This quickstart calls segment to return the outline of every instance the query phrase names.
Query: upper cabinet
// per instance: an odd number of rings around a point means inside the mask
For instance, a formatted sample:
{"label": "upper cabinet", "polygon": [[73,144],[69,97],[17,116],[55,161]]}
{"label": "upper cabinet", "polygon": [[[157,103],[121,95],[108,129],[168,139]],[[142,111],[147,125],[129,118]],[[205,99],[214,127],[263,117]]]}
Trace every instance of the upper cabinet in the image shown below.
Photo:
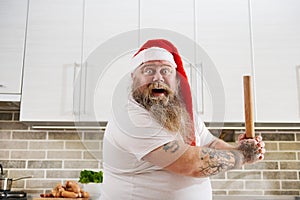
{"label": "upper cabinet", "polygon": [[[203,96],[202,109],[198,110],[204,120],[208,122],[239,122],[244,121],[243,84],[243,75],[252,75],[251,49],[250,42],[249,17],[248,1],[232,0],[223,1],[221,0],[211,0],[209,1],[195,1],[196,11],[196,35],[195,40],[198,44],[196,56],[196,66],[199,66],[199,70],[202,74],[203,80],[203,88],[200,96]],[[208,63],[207,59],[211,60]]]}
{"label": "upper cabinet", "polygon": [[[193,100],[195,109],[202,114],[203,106],[203,83],[201,67],[196,61],[196,41],[195,43],[196,35],[196,13],[198,12],[194,0],[188,0],[184,1],[180,0],[168,1],[153,0],[155,1],[140,0],[140,26],[141,30],[139,40],[140,38],[140,45],[150,39],[162,38],[171,41],[176,46],[183,61],[183,64],[188,77],[188,80],[191,86]],[[209,60],[207,55],[201,54],[201,59]]]}
{"label": "upper cabinet", "polygon": [[24,51],[26,30],[27,10],[28,4],[27,0],[0,0],[0,24],[1,28],[0,35],[0,95],[0,101],[20,101],[22,81],[22,73],[23,67]]}
{"label": "upper cabinet", "polygon": [[83,50],[83,66],[81,72],[82,76],[81,87],[76,87],[74,92],[81,94],[79,100],[76,105],[79,109],[78,119],[81,121],[107,121],[111,115],[112,98],[116,91],[116,87],[124,77],[131,71],[130,66],[130,59],[132,52],[138,48],[139,8],[139,0],[89,0],[85,0]]}
{"label": "upper cabinet", "polygon": [[146,40],[154,38],[165,38],[171,40],[179,50],[182,57],[188,74],[193,96],[194,107],[201,118],[208,122],[237,122],[244,120],[243,105],[243,76],[252,74],[251,49],[249,23],[249,15],[248,2],[235,0],[224,1],[220,0],[202,1],[196,1],[192,0],[184,1],[176,0],[171,2],[161,1],[142,1],[140,3],[140,44],[144,43]]}
{"label": "upper cabinet", "polygon": [[300,122],[300,117],[300,50],[300,14],[299,9],[300,5],[300,1],[296,0],[252,0],[253,35],[254,51],[255,81],[257,108],[257,121],[262,122]]}
{"label": "upper cabinet", "polygon": [[139,46],[143,45],[147,40],[154,39],[166,39],[170,41],[177,47],[180,54],[182,58],[184,67],[186,70],[189,81],[191,83],[192,79],[191,75],[193,67],[195,63],[195,45],[194,41],[195,37],[195,5],[194,0],[188,0],[184,1],[180,0],[166,1],[155,0],[151,1],[144,0],[140,0],[140,17],[139,21],[140,23]]}
{"label": "upper cabinet", "polygon": [[0,94],[17,94],[20,100],[22,77],[22,67],[24,62],[20,121],[107,121],[111,115],[114,96],[118,98],[119,87],[124,85],[131,72],[130,60],[133,54],[147,39],[164,38],[173,42],[181,55],[191,84],[194,106],[198,115],[206,122],[244,122],[243,75],[252,75],[254,84],[256,122],[299,122],[300,118],[300,15],[297,9],[300,5],[299,0],[254,0],[250,1],[230,0],[225,1],[219,0],[202,1],[190,0],[176,0],[170,1],[148,0],[42,0],[1,0],[0,5],[0,23],[4,28],[0,33]]}
{"label": "upper cabinet", "polygon": [[150,1],[146,0],[140,0],[140,29],[157,29],[154,31],[148,30],[150,31],[141,32],[140,40],[141,44],[142,44],[149,39],[160,38],[171,36],[165,34],[164,30],[168,30],[178,34],[180,34],[190,38],[190,39],[194,39],[194,0],[184,0],[186,1],[178,0],[169,1],[153,0]]}
{"label": "upper cabinet", "polygon": [[[127,36],[126,33],[134,30],[138,30],[139,9],[138,4],[139,0],[129,0],[125,1],[119,0],[85,0],[84,23],[83,53],[84,62],[86,61],[92,53],[93,54],[101,45],[110,44],[115,44],[112,42],[108,41],[122,35]],[[123,44],[120,44],[119,48],[122,48],[122,45],[126,44],[128,38],[123,38],[124,42]],[[108,53],[112,49],[106,49]],[[135,42],[136,47],[138,42]]]}
{"label": "upper cabinet", "polygon": [[20,120],[27,121],[72,121],[74,117],[74,99],[73,88],[77,80],[81,65],[82,47],[83,17],[83,0],[42,0],[30,0],[29,9],[25,57],[24,70],[24,80],[21,107]]}

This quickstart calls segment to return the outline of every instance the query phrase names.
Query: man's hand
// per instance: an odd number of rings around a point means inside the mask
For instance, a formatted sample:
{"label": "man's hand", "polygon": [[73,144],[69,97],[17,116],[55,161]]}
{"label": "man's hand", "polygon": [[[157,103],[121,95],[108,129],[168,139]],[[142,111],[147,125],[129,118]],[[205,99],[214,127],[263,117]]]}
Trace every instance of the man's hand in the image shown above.
{"label": "man's hand", "polygon": [[262,138],[261,136],[257,136],[253,139],[247,139],[245,134],[241,134],[238,138],[238,150],[240,150],[244,156],[245,162],[245,164],[248,164],[256,162],[264,159],[265,149],[265,144],[262,140]]}

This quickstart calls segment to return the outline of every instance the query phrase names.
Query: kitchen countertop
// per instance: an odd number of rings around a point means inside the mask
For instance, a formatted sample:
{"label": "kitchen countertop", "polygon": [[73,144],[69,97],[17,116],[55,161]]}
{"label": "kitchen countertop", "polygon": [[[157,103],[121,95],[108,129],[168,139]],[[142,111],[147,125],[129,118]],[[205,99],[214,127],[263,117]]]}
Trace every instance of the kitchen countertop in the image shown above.
{"label": "kitchen countertop", "polygon": [[34,198],[31,200],[67,200],[65,199],[70,200],[89,200],[89,198],[55,198],[51,197],[53,198]]}
{"label": "kitchen countertop", "polygon": [[213,200],[245,200],[300,200],[300,197],[296,198],[295,196],[263,196],[224,196],[218,195],[213,197]]}

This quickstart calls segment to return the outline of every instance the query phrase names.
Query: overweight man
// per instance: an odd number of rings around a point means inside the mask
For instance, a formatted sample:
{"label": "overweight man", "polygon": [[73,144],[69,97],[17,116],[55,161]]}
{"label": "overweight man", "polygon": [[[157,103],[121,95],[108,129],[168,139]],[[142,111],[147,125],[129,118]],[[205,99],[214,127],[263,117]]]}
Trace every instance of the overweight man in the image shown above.
{"label": "overweight man", "polygon": [[[155,200],[159,199],[168,200],[212,200],[212,190],[209,177],[228,170],[241,168],[244,164],[251,164],[263,159],[265,151],[261,136],[253,139],[247,139],[244,133],[240,135],[236,146],[231,145],[213,136],[208,130],[203,123],[193,112],[191,92],[185,71],[182,64],[182,60],[176,47],[170,42],[164,39],[154,39],[146,42],[133,56],[131,62],[132,71],[131,75],[132,81],[129,94],[124,104],[119,105],[121,109],[114,112],[115,116],[108,122],[103,141],[103,163],[104,179],[101,198],[103,200]],[[126,116],[128,123],[121,123],[118,116]]]}

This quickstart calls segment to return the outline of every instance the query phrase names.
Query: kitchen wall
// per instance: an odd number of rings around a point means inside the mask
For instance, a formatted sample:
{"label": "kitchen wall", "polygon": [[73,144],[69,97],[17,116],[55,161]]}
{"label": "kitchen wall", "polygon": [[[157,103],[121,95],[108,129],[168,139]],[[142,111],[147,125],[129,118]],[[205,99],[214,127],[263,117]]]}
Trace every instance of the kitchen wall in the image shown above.
{"label": "kitchen wall", "polygon": [[[36,195],[40,194],[53,187],[59,182],[64,182],[67,180],[78,180],[81,170],[85,169],[98,170],[102,169],[101,155],[103,131],[99,130],[83,130],[79,131],[75,130],[59,129],[46,130],[42,129],[33,129],[32,125],[38,123],[23,123],[18,121],[19,111],[8,111],[0,111],[0,160],[5,172],[8,172],[8,177],[18,177],[32,175],[34,178],[13,182],[13,190],[23,190]],[[59,123],[49,123],[46,125],[56,125]],[[70,125],[69,123],[64,125]]]}
{"label": "kitchen wall", "polygon": [[[97,170],[102,169],[101,149],[102,149],[103,130],[86,130],[50,129],[33,129],[34,122],[24,123],[18,121],[19,117],[19,110],[17,108],[6,110],[0,110],[0,162],[8,173],[8,177],[18,177],[22,176],[33,175],[33,178],[22,181],[14,182],[13,189],[18,190],[24,189],[29,193],[35,196],[52,188],[56,183],[71,179],[78,180],[79,174],[82,169],[90,169]],[[240,195],[250,196],[253,195],[271,199],[275,199],[274,195],[278,195],[292,199],[296,196],[300,195],[299,191],[300,185],[300,130],[278,130],[258,131],[256,133],[262,135],[266,144],[267,152],[264,161],[253,165],[248,165],[239,170],[235,170],[220,174],[212,177],[213,192],[216,199],[226,197],[231,199]],[[243,130],[227,130],[222,133],[238,135]],[[57,123],[51,122],[46,125],[56,125]]]}

